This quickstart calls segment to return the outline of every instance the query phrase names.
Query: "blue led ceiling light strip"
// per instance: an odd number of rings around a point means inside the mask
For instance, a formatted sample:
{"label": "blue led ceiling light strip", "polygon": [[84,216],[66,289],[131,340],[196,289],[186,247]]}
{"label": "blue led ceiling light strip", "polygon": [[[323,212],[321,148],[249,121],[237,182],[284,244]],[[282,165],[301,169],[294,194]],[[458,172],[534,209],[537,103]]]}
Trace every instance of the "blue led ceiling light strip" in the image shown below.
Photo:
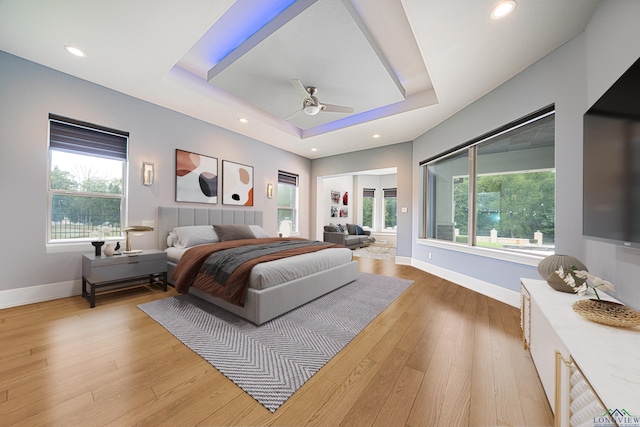
{"label": "blue led ceiling light strip", "polygon": [[215,38],[218,43],[211,47],[209,54],[211,63],[216,64],[209,70],[207,78],[209,82],[224,69],[267,37],[318,0],[274,0],[257,2],[253,0],[238,0],[216,23],[214,27],[221,36]]}

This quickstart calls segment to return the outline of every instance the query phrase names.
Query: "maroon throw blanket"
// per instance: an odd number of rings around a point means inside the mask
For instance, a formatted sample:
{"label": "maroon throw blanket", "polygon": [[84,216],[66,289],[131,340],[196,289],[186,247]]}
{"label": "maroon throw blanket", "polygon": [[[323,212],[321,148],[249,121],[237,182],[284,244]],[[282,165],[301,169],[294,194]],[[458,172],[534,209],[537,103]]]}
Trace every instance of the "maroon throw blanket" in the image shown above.
{"label": "maroon throw blanket", "polygon": [[[186,251],[178,263],[171,278],[175,281],[176,290],[181,293],[187,293],[191,286],[235,305],[244,306],[246,291],[251,270],[256,264],[275,260],[297,255],[314,252],[333,247],[343,247],[339,245],[329,243],[321,246],[308,246],[293,248],[255,258],[240,265],[231,275],[225,285],[219,284],[209,275],[200,272],[201,267],[212,253],[226,249],[249,245],[257,245],[274,242],[281,242],[283,238],[262,238],[258,239],[239,240],[196,246]],[[307,240],[296,238],[289,238],[286,240]]]}

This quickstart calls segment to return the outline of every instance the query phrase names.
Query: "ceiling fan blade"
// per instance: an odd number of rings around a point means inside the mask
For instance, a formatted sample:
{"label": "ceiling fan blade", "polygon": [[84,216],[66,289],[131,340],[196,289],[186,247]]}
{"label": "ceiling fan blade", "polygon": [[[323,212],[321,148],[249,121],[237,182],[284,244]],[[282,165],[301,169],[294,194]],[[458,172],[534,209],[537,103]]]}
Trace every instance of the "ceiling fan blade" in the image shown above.
{"label": "ceiling fan blade", "polygon": [[310,94],[307,91],[303,84],[297,79],[291,79],[291,81],[298,94],[301,98],[303,100],[310,98]]}
{"label": "ceiling fan blade", "polygon": [[322,110],[326,112],[348,113],[352,113],[354,112],[354,108],[352,107],[340,106],[341,105],[325,104],[323,102],[322,106]]}
{"label": "ceiling fan blade", "polygon": [[293,113],[284,119],[284,120],[288,120],[292,119],[304,111],[300,110],[297,110],[297,111]]}

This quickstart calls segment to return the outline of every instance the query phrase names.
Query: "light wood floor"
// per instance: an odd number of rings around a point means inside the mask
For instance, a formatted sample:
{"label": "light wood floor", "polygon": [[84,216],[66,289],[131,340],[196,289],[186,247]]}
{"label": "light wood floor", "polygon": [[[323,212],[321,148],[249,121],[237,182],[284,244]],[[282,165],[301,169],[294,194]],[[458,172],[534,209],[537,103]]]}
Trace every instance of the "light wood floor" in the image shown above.
{"label": "light wood floor", "polygon": [[93,426],[160,425],[183,426],[203,425],[354,426],[441,426],[552,425],[552,415],[529,354],[521,348],[518,310],[416,269],[381,260],[360,259],[360,271],[410,279],[416,282],[369,326],[273,414],[260,405],[137,308],[136,304],[172,295],[176,292],[142,288],[99,296],[94,310],[79,296],[0,311],[0,426],[74,425]]}

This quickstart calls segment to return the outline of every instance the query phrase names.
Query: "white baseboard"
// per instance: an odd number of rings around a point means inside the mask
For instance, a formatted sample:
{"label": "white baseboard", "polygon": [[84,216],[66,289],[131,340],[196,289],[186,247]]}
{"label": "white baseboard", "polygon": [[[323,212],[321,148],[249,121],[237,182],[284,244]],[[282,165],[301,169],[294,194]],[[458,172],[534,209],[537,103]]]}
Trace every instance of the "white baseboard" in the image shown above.
{"label": "white baseboard", "polygon": [[428,273],[432,274],[469,289],[491,298],[512,306],[518,308],[520,307],[520,293],[468,276],[446,269],[421,261],[405,257],[396,257],[396,264],[410,265]]}
{"label": "white baseboard", "polygon": [[82,291],[82,284],[81,280],[70,281],[54,283],[0,291],[0,309],[18,306],[74,296],[81,295]]}
{"label": "white baseboard", "polygon": [[407,265],[411,266],[412,264],[412,259],[411,257],[397,256],[395,258],[395,263],[401,265]]}

